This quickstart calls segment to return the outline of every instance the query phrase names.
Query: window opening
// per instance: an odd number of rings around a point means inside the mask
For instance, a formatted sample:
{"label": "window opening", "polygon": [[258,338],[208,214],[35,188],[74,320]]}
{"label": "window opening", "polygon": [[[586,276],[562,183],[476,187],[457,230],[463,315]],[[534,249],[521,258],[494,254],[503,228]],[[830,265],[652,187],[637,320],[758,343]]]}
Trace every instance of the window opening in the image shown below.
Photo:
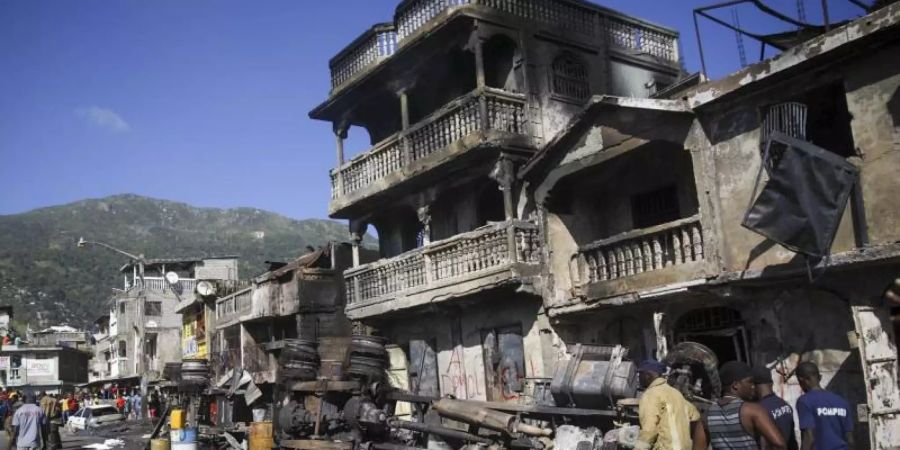
{"label": "window opening", "polygon": [[679,205],[677,193],[677,189],[675,185],[670,185],[655,190],[632,196],[632,212],[633,226],[636,228],[643,228],[666,223],[679,219]]}
{"label": "window opening", "polygon": [[689,313],[677,321],[675,329],[675,342],[681,342],[688,341],[700,343],[710,348],[716,355],[720,363],[735,360],[750,363],[749,342],[749,337],[742,318],[738,312],[730,308],[722,307],[714,307],[696,310]]}
{"label": "window opening", "polygon": [[162,316],[162,301],[146,301],[144,305],[144,314],[147,316]]}
{"label": "window opening", "polygon": [[555,94],[575,99],[583,100],[590,96],[590,91],[588,77],[588,71],[585,65],[578,57],[571,53],[565,52],[557,57],[552,64],[552,92]]}

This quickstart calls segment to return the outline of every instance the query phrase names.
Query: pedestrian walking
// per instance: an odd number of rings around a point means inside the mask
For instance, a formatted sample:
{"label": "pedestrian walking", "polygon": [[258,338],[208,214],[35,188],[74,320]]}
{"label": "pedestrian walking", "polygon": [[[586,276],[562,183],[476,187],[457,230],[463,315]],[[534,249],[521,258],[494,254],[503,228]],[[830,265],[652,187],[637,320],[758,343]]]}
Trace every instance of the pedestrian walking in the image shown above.
{"label": "pedestrian walking", "polygon": [[634,448],[638,450],[691,450],[693,438],[703,431],[700,422],[700,414],[696,407],[685,399],[679,391],[668,384],[662,375],[667,371],[664,364],[654,360],[646,360],[638,368],[640,384],[645,390],[640,398],[639,405],[640,432]]}
{"label": "pedestrian walking", "polygon": [[55,415],[57,408],[57,401],[43,390],[40,394],[39,406],[44,416],[44,420],[41,424],[41,437],[43,442],[47,444],[50,430],[50,421]]}
{"label": "pedestrian walking", "polygon": [[15,448],[25,450],[37,450],[42,448],[43,444],[41,429],[45,420],[43,412],[40,407],[36,404],[36,399],[34,393],[28,392],[24,394],[23,404],[16,411],[12,419],[13,432],[10,444],[10,449]]}
{"label": "pedestrian walking", "polygon": [[771,371],[764,367],[755,367],[753,370],[753,380],[755,385],[757,402],[768,411],[778,428],[786,442],[788,450],[798,450],[798,444],[795,434],[794,419],[794,410],[789,404],[775,394],[773,388],[773,380],[771,375]]}
{"label": "pedestrian walking", "polygon": [[139,392],[135,392],[132,398],[132,413],[136,421],[137,420],[141,420],[142,418],[141,404],[142,400]]}
{"label": "pedestrian walking", "polygon": [[709,406],[705,422],[709,440],[713,450],[756,450],[760,448],[759,441],[760,437],[764,438],[768,449],[786,450],[785,441],[770,415],[761,405],[750,402],[755,394],[752,370],[748,365],[737,361],[730,361],[721,366],[719,373],[723,392],[721,398]]}
{"label": "pedestrian walking", "polygon": [[842,397],[837,394],[824,390],[821,386],[821,376],[818,368],[814,363],[806,362],[799,364],[795,372],[804,394],[797,400],[797,411],[802,440],[800,449],[807,450],[838,450],[851,448],[853,444],[853,423],[849,403]]}

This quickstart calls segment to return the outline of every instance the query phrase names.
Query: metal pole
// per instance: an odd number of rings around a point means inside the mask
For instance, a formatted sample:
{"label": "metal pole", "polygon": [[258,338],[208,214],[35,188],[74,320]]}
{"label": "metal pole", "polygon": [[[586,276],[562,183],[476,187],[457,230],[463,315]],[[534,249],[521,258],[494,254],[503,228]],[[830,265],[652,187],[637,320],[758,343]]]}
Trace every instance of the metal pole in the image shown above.
{"label": "metal pole", "polygon": [[830,29],[830,21],[828,7],[827,0],[822,0],[821,3],[822,3],[823,15],[824,23],[826,32],[831,30]]}
{"label": "metal pole", "polygon": [[700,34],[699,25],[697,18],[697,12],[696,9],[693,13],[693,18],[695,31],[698,47],[702,73],[705,78],[708,78],[707,68],[706,67],[704,53]]}

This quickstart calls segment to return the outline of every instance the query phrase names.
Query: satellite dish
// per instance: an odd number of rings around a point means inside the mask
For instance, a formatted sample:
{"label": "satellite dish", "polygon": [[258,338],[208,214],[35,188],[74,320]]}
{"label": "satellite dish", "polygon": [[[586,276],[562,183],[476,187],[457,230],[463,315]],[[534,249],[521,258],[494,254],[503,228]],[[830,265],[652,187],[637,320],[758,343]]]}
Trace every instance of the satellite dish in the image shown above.
{"label": "satellite dish", "polygon": [[203,296],[211,296],[216,294],[216,288],[215,284],[208,281],[199,281],[196,288],[197,293]]}
{"label": "satellite dish", "polygon": [[166,281],[171,285],[177,284],[179,280],[179,277],[177,273],[171,271],[167,273],[166,272],[165,277]]}

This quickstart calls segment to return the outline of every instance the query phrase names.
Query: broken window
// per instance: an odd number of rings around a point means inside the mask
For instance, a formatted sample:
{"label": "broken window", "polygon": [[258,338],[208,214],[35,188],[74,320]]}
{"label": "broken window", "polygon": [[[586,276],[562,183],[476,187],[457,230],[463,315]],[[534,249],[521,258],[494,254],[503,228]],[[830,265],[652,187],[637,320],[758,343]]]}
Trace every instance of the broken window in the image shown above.
{"label": "broken window", "polygon": [[[843,84],[838,82],[809,90],[782,103],[766,106],[762,111],[763,120],[761,136],[761,149],[764,150],[769,137],[774,132],[779,132],[793,138],[809,142],[843,157],[848,157],[856,154],[851,125],[851,116],[848,109],[845,90]],[[778,154],[772,155],[777,163]]]}
{"label": "broken window", "polygon": [[408,369],[410,390],[414,395],[440,396],[440,390],[438,382],[438,374],[437,357],[435,349],[437,344],[434,339],[424,340],[420,339],[409,340],[409,365]]}
{"label": "broken window", "polygon": [[490,38],[483,44],[484,66],[485,82],[487,86],[502,89],[511,92],[517,92],[519,83],[517,79],[517,75],[521,67],[521,62],[517,59],[518,49],[516,43],[511,39],[505,36],[499,35]]}
{"label": "broken window", "polygon": [[742,318],[739,312],[730,308],[722,307],[712,307],[691,311],[678,320],[675,327],[675,338],[676,342],[692,341],[702,344],[710,348],[716,355],[720,362],[735,360],[751,363],[749,356],[749,337]]}
{"label": "broken window", "polygon": [[676,186],[674,184],[650,191],[632,196],[632,214],[633,226],[636,228],[644,228],[666,223],[679,219],[679,205]]}
{"label": "broken window", "polygon": [[524,344],[520,325],[499,328],[482,330],[483,353],[487,391],[487,397],[489,401],[516,399],[523,389],[525,376]]}
{"label": "broken window", "polygon": [[552,63],[552,80],[551,87],[552,93],[558,95],[574,99],[582,100],[590,97],[590,91],[587,66],[577,56],[570,52],[565,52],[556,57]]}
{"label": "broken window", "polygon": [[162,315],[162,302],[158,301],[147,301],[144,305],[144,315],[149,316],[157,317]]}
{"label": "broken window", "polygon": [[157,353],[157,334],[153,333],[147,335],[145,339],[144,352],[147,357],[151,358],[155,358]]}
{"label": "broken window", "polygon": [[126,358],[127,356],[127,345],[126,341],[118,341],[118,356],[121,358]]}

